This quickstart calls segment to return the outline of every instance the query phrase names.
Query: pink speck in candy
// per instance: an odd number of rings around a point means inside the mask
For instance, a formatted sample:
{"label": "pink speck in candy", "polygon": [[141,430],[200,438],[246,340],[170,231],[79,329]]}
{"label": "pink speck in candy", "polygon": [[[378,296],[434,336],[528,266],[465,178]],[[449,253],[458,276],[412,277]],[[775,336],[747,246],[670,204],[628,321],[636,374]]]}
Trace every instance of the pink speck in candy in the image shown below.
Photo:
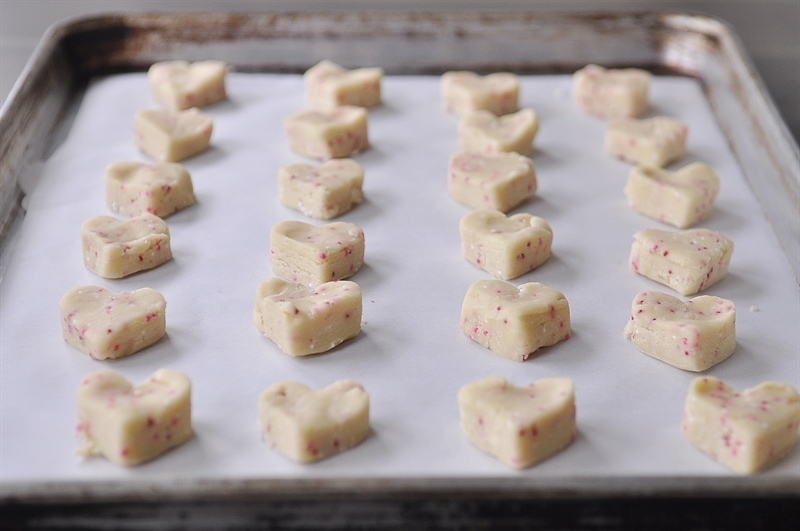
{"label": "pink speck in candy", "polygon": [[320,253],[319,257],[321,258],[319,259],[325,260],[327,257],[326,253]]}
{"label": "pink speck in candy", "polygon": [[151,417],[148,417],[147,420],[147,427],[153,427],[156,423],[155,419]]}
{"label": "pink speck in candy", "polygon": [[123,458],[128,456],[130,453],[129,449],[125,448],[123,448],[120,453],[120,454]]}
{"label": "pink speck in candy", "polygon": [[176,426],[178,425],[180,421],[178,417],[176,416],[172,418],[170,424],[172,426]]}

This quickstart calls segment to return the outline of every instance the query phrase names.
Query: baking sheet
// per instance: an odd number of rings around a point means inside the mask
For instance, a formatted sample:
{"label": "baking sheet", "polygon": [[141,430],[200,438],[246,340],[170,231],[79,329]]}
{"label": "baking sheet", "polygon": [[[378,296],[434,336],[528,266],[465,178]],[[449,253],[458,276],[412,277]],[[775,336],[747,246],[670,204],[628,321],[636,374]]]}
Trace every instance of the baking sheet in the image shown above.
{"label": "baking sheet", "polygon": [[[534,108],[542,121],[533,156],[539,181],[538,197],[516,208],[545,218],[554,229],[553,257],[546,264],[512,283],[539,281],[564,292],[570,302],[573,331],[570,340],[544,350],[522,364],[502,359],[467,339],[458,328],[459,307],[470,282],[491,276],[467,263],[459,254],[458,219],[469,211],[448,197],[446,185],[447,158],[457,150],[456,120],[441,108],[438,76],[386,77],[383,105],[369,112],[371,149],[355,157],[365,168],[365,203],[340,218],[361,225],[367,237],[366,267],[353,278],[365,293],[362,335],[326,354],[300,359],[289,358],[258,333],[251,321],[256,285],[271,274],[268,258],[269,228],[279,220],[307,218],[278,204],[275,177],[279,166],[306,160],[286,149],[282,118],[304,108],[300,75],[230,74],[229,100],[206,109],[216,120],[211,150],[185,162],[193,177],[198,204],[169,218],[174,260],[160,268],[118,281],[103,280],[82,267],[78,227],[89,216],[110,213],[104,205],[103,168],[117,160],[147,160],[132,144],[132,119],[136,111],[153,106],[144,73],[98,78],[92,81],[65,142],[46,164],[27,205],[27,214],[0,289],[3,314],[0,329],[0,473],[5,486],[54,482],[213,480],[304,478],[539,478],[732,477],[731,473],[692,447],[679,430],[684,399],[693,375],[641,354],[621,336],[633,296],[642,289],[668,290],[631,272],[626,265],[633,232],[659,224],[633,213],[621,192],[630,166],[603,153],[604,122],[578,111],[569,96],[570,76],[524,76],[520,104]],[[714,214],[702,225],[723,232],[736,243],[729,276],[706,292],[730,299],[737,305],[737,348],[731,358],[706,372],[742,389],[772,378],[800,387],[800,299],[792,271],[715,122],[697,80],[662,76],[653,83],[651,115],[671,115],[689,123],[688,155],[675,168],[696,160],[710,164],[721,177],[722,187]],[[110,367],[137,383],[162,366],[186,372],[193,380],[194,439],[143,467],[121,468],[100,458],[76,458],[74,390],[86,372]],[[529,470],[513,471],[473,447],[460,433],[456,394],[461,385],[496,373],[519,385],[544,377],[567,376],[576,381],[578,439],[563,452]],[[263,444],[256,429],[256,397],[270,383],[291,378],[318,388],[343,377],[359,380],[371,395],[371,435],[356,449],[312,465],[295,465]],[[167,297],[167,337],[155,346],[123,360],[99,363],[68,347],[61,339],[57,300],[69,289],[90,283],[121,292],[149,285]],[[799,449],[762,476],[795,479],[800,472]]]}

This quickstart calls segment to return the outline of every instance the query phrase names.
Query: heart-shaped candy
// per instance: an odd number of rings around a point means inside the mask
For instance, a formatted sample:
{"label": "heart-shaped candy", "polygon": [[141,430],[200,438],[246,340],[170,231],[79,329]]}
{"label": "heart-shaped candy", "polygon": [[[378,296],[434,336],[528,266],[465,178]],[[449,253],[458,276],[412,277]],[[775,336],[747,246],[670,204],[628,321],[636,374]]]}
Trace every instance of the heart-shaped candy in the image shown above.
{"label": "heart-shaped candy", "polygon": [[299,463],[313,462],[349,449],[363,441],[369,435],[369,396],[359,382],[340,380],[322,389],[316,391],[298,382],[281,382],[272,385],[262,392],[259,399],[259,426],[262,438],[287,457]]}
{"label": "heart-shaped candy", "polygon": [[87,268],[104,278],[121,278],[140,271],[154,268],[171,259],[170,233],[167,224],[160,218],[152,214],[146,213],[127,220],[120,220],[107,216],[97,216],[89,219],[83,223],[80,230],[84,263]]}
{"label": "heart-shaped candy", "polygon": [[632,303],[631,316],[624,330],[624,335],[642,352],[678,368],[691,371],[703,371],[728,358],[736,348],[735,329],[735,306],[731,301],[714,296],[700,296],[685,302],[670,295],[654,291],[644,291],[637,294]]}
{"label": "heart-shaped candy", "polygon": [[195,203],[195,198],[192,181],[190,175],[183,165],[176,163],[163,163],[118,162],[108,165],[105,171],[105,191],[106,203],[111,210],[124,215],[133,216],[149,213],[164,218]]}
{"label": "heart-shaped candy", "polygon": [[191,382],[187,376],[179,372],[167,369],[160,369],[142,383],[135,386],[119,374],[109,370],[102,370],[88,374],[79,386],[77,392],[78,423],[76,430],[82,441],[82,447],[79,452],[84,456],[102,455],[113,462],[124,465],[136,465],[158,457],[168,450],[184,443],[192,436],[191,409]]}
{"label": "heart-shaped candy", "polygon": [[473,208],[492,209],[505,213],[536,194],[537,182],[533,160],[514,152],[501,153],[490,155],[462,152],[451,156],[448,169],[448,189],[451,197],[463,205]]}
{"label": "heart-shaped candy", "polygon": [[639,120],[631,119],[618,119],[610,121],[607,126],[605,137],[605,148],[607,153],[632,163],[650,166],[662,167],[682,157],[685,153],[688,128],[685,123],[677,119],[669,117],[656,117],[648,119]]}
{"label": "heart-shaped candy", "polygon": [[190,63],[185,61],[167,61],[155,63],[148,69],[148,77],[154,99],[165,109],[174,111],[206,106],[218,102],[226,97],[225,79],[226,71],[226,64],[220,61],[209,60]]}
{"label": "heart-shaped candy", "polygon": [[320,160],[349,157],[367,148],[369,144],[367,129],[367,111],[362,107],[346,105],[330,110],[306,110],[292,115],[283,120],[289,148],[299,154]]}
{"label": "heart-shaped candy", "polygon": [[480,280],[470,286],[464,299],[461,312],[461,329],[469,338],[499,355],[517,361],[523,361],[541,347],[549,346],[570,338],[570,315],[568,301],[561,292],[539,283],[527,283],[518,287],[501,280]]}
{"label": "heart-shaped candy", "polygon": [[140,150],[158,161],[171,162],[178,162],[200,153],[208,148],[213,128],[213,121],[211,117],[202,113],[195,108],[179,111],[170,111],[161,109],[140,111],[135,115],[134,132],[135,143]]}
{"label": "heart-shaped candy", "polygon": [[767,469],[789,453],[796,444],[800,425],[800,394],[790,385],[777,382],[764,382],[753,388],[739,392],[721,380],[710,377],[701,377],[691,383],[686,399],[682,425],[683,432],[692,444],[735,473],[743,475],[753,474]]}
{"label": "heart-shaped candy", "polygon": [[459,138],[460,146],[463,151],[490,154],[506,152],[515,152],[527,156],[531,153],[533,141],[538,130],[538,119],[533,110],[525,108],[510,114],[498,116],[488,111],[477,111],[463,117],[459,123]]}
{"label": "heart-shaped candy", "polygon": [[675,172],[669,172],[656,167],[644,166],[634,167],[629,174],[628,180],[624,190],[629,203],[639,213],[662,222],[681,228],[688,228],[704,220],[711,213],[720,185],[720,180],[710,167],[702,163],[693,163]]}
{"label": "heart-shaped candy", "polygon": [[575,72],[573,79],[573,96],[580,107],[590,113],[603,118],[624,118],[637,117],[646,111],[648,107],[648,93],[651,76],[649,72],[639,69],[632,68],[620,69],[607,69],[597,65],[589,65]]}
{"label": "heart-shaped candy", "polygon": [[278,279],[270,279],[261,283],[257,288],[254,320],[256,327],[286,353],[292,356],[302,356],[328,351],[342,342],[359,334],[361,325],[362,305],[362,295],[360,287],[352,281],[338,281],[325,283],[311,289],[303,285]]}
{"label": "heart-shaped candy", "polygon": [[497,375],[467,384],[459,390],[458,399],[462,431],[474,445],[508,465],[519,469],[531,466],[553,455],[568,446],[576,437],[576,414],[574,386],[571,380],[566,378],[549,378],[536,381],[524,387],[516,387]]}
{"label": "heart-shaped candy", "polygon": [[345,222],[335,222],[319,226],[291,220],[278,223],[272,227],[270,239],[270,261],[274,274],[285,279],[311,286],[315,286],[322,283],[347,278],[355,274],[364,264],[365,241],[363,230],[356,224]]}
{"label": "heart-shaped candy", "polygon": [[379,68],[359,68],[351,70],[347,70],[328,60],[323,60],[305,72],[304,79],[306,90],[307,101],[310,107],[324,110],[328,110],[344,105],[350,105],[369,108],[381,104],[381,83],[383,75],[383,70]]}
{"label": "heart-shaped candy", "polygon": [[722,280],[727,274],[734,246],[732,241],[720,233],[707,229],[692,229],[678,232],[655,229],[646,229],[635,233],[629,260],[630,267],[636,272],[650,279],[670,287],[684,296],[692,295],[709,287]]}
{"label": "heart-shaped candy", "polygon": [[166,333],[165,309],[167,303],[161,294],[149,287],[130,292],[115,293],[98,286],[85,286],[70,290],[60,299],[60,309],[63,339],[71,346],[95,359],[119,358],[130,355],[159,341]]}
{"label": "heart-shaped candy", "polygon": [[502,115],[514,112],[518,109],[518,102],[520,86],[518,77],[514,74],[505,72],[494,73],[484,76],[468,71],[451,71],[443,74],[441,78],[441,89],[443,101],[447,111],[460,117],[481,110],[486,110],[496,115]]}
{"label": "heart-shaped candy", "polygon": [[492,210],[475,210],[462,218],[460,222],[460,229],[462,253],[467,260],[498,278],[506,280],[516,278],[534,269],[550,258],[553,235],[552,230],[545,220],[523,212],[507,218],[503,213]]}
{"label": "heart-shaped candy", "polygon": [[364,168],[353,159],[337,159],[328,161],[319,166],[305,164],[294,164],[278,168],[278,195],[282,204],[299,211],[310,217],[327,220],[345,213],[361,202],[363,198],[362,188],[364,176]]}

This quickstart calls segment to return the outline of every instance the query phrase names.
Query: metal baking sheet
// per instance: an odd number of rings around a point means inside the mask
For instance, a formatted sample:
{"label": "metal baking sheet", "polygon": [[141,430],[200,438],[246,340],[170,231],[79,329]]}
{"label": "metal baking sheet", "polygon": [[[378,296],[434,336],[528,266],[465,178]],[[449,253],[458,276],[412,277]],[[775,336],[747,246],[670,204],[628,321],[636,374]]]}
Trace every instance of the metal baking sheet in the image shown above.
{"label": "metal baking sheet", "polygon": [[[737,234],[753,251],[735,254],[733,278],[714,292],[739,304],[740,346],[732,359],[711,372],[741,387],[769,378],[798,383],[798,339],[787,332],[797,320],[797,234],[797,151],[728,29],[704,17],[662,14],[593,17],[401,14],[374,16],[340,15],[171,15],[101,17],[62,24],[47,36],[0,115],[2,127],[15,134],[1,138],[3,217],[3,427],[3,496],[87,498],[219,495],[221,485],[229,495],[284,492],[311,488],[316,491],[506,489],[547,492],[630,492],[643,487],[664,493],[708,488],[725,493],[797,493],[798,452],[772,471],[754,478],[736,478],[688,446],[676,428],[690,375],[645,358],[622,339],[613,315],[624,321],[635,290],[653,286],[624,272],[624,260],[632,231],[652,225],[628,212],[618,192],[607,193],[601,181],[584,181],[580,191],[564,182],[564,171],[617,175],[614,185],[621,188],[627,165],[581,147],[602,136],[602,124],[572,109],[567,73],[586,63],[642,66],[664,75],[655,85],[656,109],[690,121],[690,158],[710,162],[733,179],[708,226]],[[199,207],[168,220],[177,235],[196,238],[199,223],[231,222],[223,197],[229,186],[245,190],[256,182],[260,194],[244,194],[256,227],[232,237],[207,258],[220,261],[230,248],[257,250],[227,278],[247,278],[254,285],[209,284],[201,301],[174,296],[168,339],[151,352],[112,365],[136,381],[165,363],[180,367],[189,351],[215,349],[231,363],[210,356],[195,369],[196,437],[187,447],[137,470],[119,469],[100,459],[80,463],[73,455],[71,393],[56,407],[46,407],[58,394],[27,395],[11,380],[43,378],[49,389],[74,390],[76,376],[100,366],[61,344],[56,320],[46,310],[23,324],[35,312],[21,302],[19,252],[33,263],[55,258],[62,265],[32,298],[52,297],[69,282],[135,287],[147,278],[143,275],[118,283],[104,283],[82,269],[72,242],[62,237],[30,251],[26,236],[42,234],[55,211],[36,209],[74,187],[71,171],[97,174],[110,156],[74,156],[91,136],[117,157],[137,158],[125,138],[125,117],[148,102],[142,70],[153,61],[177,57],[192,59],[215,57],[232,64],[231,99],[216,110],[221,138],[213,151],[187,163],[201,192]],[[301,109],[299,73],[323,57],[347,66],[378,65],[387,69],[387,104],[371,113],[374,147],[358,159],[368,168],[367,201],[348,218],[363,225],[368,236],[368,269],[354,280],[365,283],[365,333],[349,348],[304,361],[288,359],[257,335],[249,321],[255,283],[271,274],[265,257],[268,226],[277,219],[302,217],[278,206],[267,185],[279,164],[300,161],[283,146],[279,123],[288,108]],[[534,157],[540,177],[540,198],[520,208],[550,219],[556,230],[555,263],[518,281],[540,280],[564,291],[573,303],[575,337],[520,366],[494,357],[460,336],[454,319],[468,281],[485,277],[458,256],[457,219],[467,211],[448,200],[443,186],[447,155],[455,149],[455,121],[440,109],[435,75],[456,67],[482,71],[511,70],[526,76],[523,103],[540,111],[543,126]],[[577,379],[580,438],[567,453],[523,473],[510,471],[470,447],[458,432],[455,390],[471,379],[497,372],[517,383],[558,373]],[[362,448],[308,468],[292,465],[259,443],[253,425],[225,434],[225,419],[255,419],[256,371],[264,385],[291,375],[318,387],[338,377],[361,377],[373,396],[373,432]],[[647,433],[635,433],[636,423],[615,423],[609,389],[630,386],[634,395],[646,394],[661,377],[675,415],[662,422],[633,407]],[[192,345],[193,325],[215,325],[210,314],[189,307],[221,304],[228,300],[245,319],[218,342],[202,333],[203,345]],[[22,447],[40,447],[36,437],[53,431],[26,425],[28,417],[58,427],[45,469],[17,464]],[[207,242],[148,277],[166,291],[184,274],[191,275]],[[82,180],[86,202],[57,204],[59,223],[104,212],[94,185]],[[32,325],[44,335],[47,354],[14,355],[9,324],[21,331]],[[612,217],[621,229],[609,244],[585,249],[583,242],[604,238],[598,216]],[[417,160],[397,156],[414,150],[421,137],[402,133],[420,122],[428,136]],[[590,275],[585,264],[606,249],[623,257],[598,264],[603,277]],[[646,449],[628,464],[616,466],[628,444]],[[262,132],[261,139],[225,134],[225,128]],[[43,171],[46,192],[24,193]],[[252,150],[251,159],[234,161],[238,145]],[[570,203],[585,201],[580,216],[567,216]],[[8,436],[15,421],[31,441]],[[402,296],[412,285],[421,285],[418,297]],[[255,454],[251,465],[233,449]],[[614,293],[590,286],[620,286]],[[442,230],[424,232],[420,222]],[[403,232],[405,219],[419,220]],[[678,95],[695,103],[685,109]],[[426,341],[415,340],[419,326]]]}

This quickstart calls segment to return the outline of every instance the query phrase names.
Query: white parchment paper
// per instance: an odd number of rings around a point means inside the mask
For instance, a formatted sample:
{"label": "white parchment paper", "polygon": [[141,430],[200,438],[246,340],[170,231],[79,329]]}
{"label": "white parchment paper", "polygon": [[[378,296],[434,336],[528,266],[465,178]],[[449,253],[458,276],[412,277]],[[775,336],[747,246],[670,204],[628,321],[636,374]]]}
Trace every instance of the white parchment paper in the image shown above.
{"label": "white parchment paper", "polygon": [[[133,144],[132,123],[136,111],[154,106],[144,74],[117,75],[92,82],[65,142],[45,164],[43,176],[29,199],[27,216],[0,289],[0,476],[1,482],[245,478],[372,477],[590,476],[728,476],[732,474],[693,447],[679,429],[688,383],[696,377],[638,352],[622,335],[634,295],[642,289],[670,290],[629,271],[627,259],[634,231],[660,225],[630,209],[622,192],[630,166],[603,153],[604,122],[578,110],[569,96],[569,76],[523,77],[521,104],[536,110],[542,123],[533,154],[539,182],[538,197],[516,208],[545,218],[554,229],[553,258],[513,284],[539,281],[564,292],[571,306],[573,333],[568,341],[543,350],[523,364],[506,360],[470,341],[459,329],[459,311],[466,289],[473,281],[491,276],[462,259],[457,222],[469,210],[449,197],[446,186],[447,158],[457,150],[456,120],[441,108],[438,77],[389,77],[384,80],[384,104],[368,113],[371,148],[355,158],[365,167],[365,202],[340,219],[360,224],[367,237],[366,267],[353,277],[365,293],[362,335],[323,355],[293,360],[258,333],[252,321],[256,285],[272,275],[268,257],[269,229],[285,218],[311,221],[277,202],[277,168],[306,160],[287,149],[281,120],[305,107],[300,76],[231,74],[228,79],[229,100],[205,109],[216,121],[210,150],[185,162],[193,178],[198,203],[168,219],[175,259],[157,269],[114,282],[97,277],[82,265],[78,227],[90,216],[110,213],[104,202],[104,166],[119,160],[147,160]],[[737,348],[731,358],[706,372],[742,389],[773,379],[800,387],[800,298],[791,270],[713,119],[699,86],[694,80],[668,77],[654,80],[649,115],[671,115],[689,123],[688,155],[672,169],[697,160],[711,164],[723,181],[714,214],[701,225],[727,234],[736,245],[728,278],[705,292],[733,300],[737,307]],[[138,383],[162,366],[182,371],[192,377],[195,436],[188,443],[143,466],[127,469],[101,459],[76,457],[75,390],[85,373],[107,367]],[[519,385],[544,377],[567,376],[575,381],[580,435],[570,448],[529,470],[514,472],[470,444],[460,433],[456,395],[461,385],[495,373]],[[371,435],[351,451],[312,465],[296,465],[261,442],[256,426],[257,397],[270,383],[291,379],[319,388],[343,377],[360,381],[371,395]],[[67,346],[61,338],[57,301],[70,288],[92,284],[120,292],[151,286],[167,298],[167,337],[156,345],[121,361],[98,362]],[[800,475],[800,449],[763,475],[784,477]]]}

